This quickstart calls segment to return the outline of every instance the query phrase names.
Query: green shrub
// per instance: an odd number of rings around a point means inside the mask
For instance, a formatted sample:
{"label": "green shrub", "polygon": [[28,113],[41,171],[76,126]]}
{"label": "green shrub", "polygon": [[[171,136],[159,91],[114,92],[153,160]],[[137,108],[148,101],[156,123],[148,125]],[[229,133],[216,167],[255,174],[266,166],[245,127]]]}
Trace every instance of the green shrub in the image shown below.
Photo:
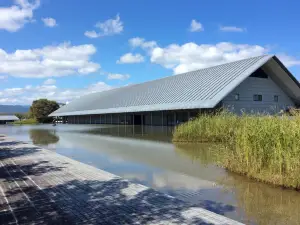
{"label": "green shrub", "polygon": [[13,122],[14,125],[31,125],[38,124],[37,120],[35,119],[24,119],[26,120],[21,120]]}

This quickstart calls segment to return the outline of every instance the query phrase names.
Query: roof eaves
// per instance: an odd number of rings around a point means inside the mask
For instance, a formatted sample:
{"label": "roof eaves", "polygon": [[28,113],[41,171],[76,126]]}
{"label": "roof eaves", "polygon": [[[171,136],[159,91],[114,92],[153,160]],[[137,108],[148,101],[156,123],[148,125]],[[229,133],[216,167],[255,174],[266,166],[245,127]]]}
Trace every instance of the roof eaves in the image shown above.
{"label": "roof eaves", "polygon": [[60,113],[58,112],[51,113],[49,116],[60,116],[81,115],[90,115],[99,114],[116,113],[120,113],[139,112],[160,111],[168,110],[172,110],[191,109],[208,108],[212,108],[217,104],[212,100],[203,100],[205,101],[200,101],[176,103],[161,104],[151,105],[133,106],[127,107],[123,107],[106,109],[86,110],[81,111],[65,112]]}
{"label": "roof eaves", "polygon": [[275,54],[273,57],[273,58],[279,65],[284,71],[285,72],[287,73],[290,78],[294,81],[296,85],[300,88],[300,84],[299,82],[293,75],[286,67],[278,58]]}
{"label": "roof eaves", "polygon": [[254,64],[248,68],[240,75],[231,82],[223,89],[217,94],[213,97],[215,104],[213,107],[214,107],[231,92],[239,85],[248,77],[259,68],[261,67],[271,59],[275,56],[273,55],[265,55],[264,57]]}

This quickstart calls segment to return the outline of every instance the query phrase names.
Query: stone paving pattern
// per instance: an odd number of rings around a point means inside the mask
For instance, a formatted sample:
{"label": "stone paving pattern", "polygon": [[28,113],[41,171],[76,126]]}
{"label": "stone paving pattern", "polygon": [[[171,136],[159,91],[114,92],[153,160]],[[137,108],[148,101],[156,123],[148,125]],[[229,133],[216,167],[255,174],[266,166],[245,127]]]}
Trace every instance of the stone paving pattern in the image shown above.
{"label": "stone paving pattern", "polygon": [[195,205],[188,203],[139,184],[132,183],[117,176],[63,156],[51,151],[26,143],[15,140],[0,134],[0,224],[119,224],[229,224],[236,225],[240,223],[204,209]]}

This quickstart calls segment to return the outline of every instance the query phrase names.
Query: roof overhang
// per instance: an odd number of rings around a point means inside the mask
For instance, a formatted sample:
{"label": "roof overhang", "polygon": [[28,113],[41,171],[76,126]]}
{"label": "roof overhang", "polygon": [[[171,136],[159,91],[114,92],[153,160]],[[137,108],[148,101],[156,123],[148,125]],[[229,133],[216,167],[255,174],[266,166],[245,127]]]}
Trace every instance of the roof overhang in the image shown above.
{"label": "roof overhang", "polygon": [[81,110],[74,110],[67,112],[59,112],[59,109],[48,116],[63,116],[88,115],[114,113],[144,112],[151,111],[177,110],[188,109],[212,108],[216,107],[219,102],[223,99],[254,72],[261,67],[287,95],[296,103],[300,103],[300,84],[296,79],[281,62],[276,56],[272,55],[267,55],[262,57],[257,61],[248,67],[232,80],[226,84],[222,90],[220,90],[213,96],[208,100],[201,100],[184,102],[168,103],[161,104],[143,105],[123,107],[107,108],[103,109]]}
{"label": "roof overhang", "polygon": [[300,104],[300,84],[298,81],[291,73],[276,56],[273,56],[270,60],[265,63],[262,68],[272,79],[294,102]]}
{"label": "roof overhang", "polygon": [[171,110],[193,109],[205,108],[209,109],[215,107],[218,103],[219,102],[211,101],[196,101],[192,102],[187,102],[179,103],[165,104],[145,105],[137,106],[123,107],[104,109],[88,110],[80,111],[76,111],[59,113],[55,113],[55,112],[49,115],[50,116],[64,116],[85,115],[104,114],[119,113],[140,112],[158,111]]}
{"label": "roof overhang", "polygon": [[256,63],[246,69],[242,74],[232,81],[221,91],[216,94],[213,99],[215,100],[216,104],[212,106],[214,107],[229,94],[238,86],[255,71],[260,68],[264,65],[275,56],[269,55],[267,55],[261,59]]}
{"label": "roof overhang", "polygon": [[[220,101],[224,98],[230,93],[240,84],[248,77],[259,68],[263,69],[280,88],[291,98],[294,103],[300,104],[300,84],[298,81],[284,65],[275,55],[263,59],[252,67],[249,67],[247,71],[246,71],[229,85],[221,92],[215,97],[221,100]],[[252,70],[251,74],[248,72]]]}
{"label": "roof overhang", "polygon": [[15,121],[19,120],[19,118],[13,115],[0,115],[0,121]]}

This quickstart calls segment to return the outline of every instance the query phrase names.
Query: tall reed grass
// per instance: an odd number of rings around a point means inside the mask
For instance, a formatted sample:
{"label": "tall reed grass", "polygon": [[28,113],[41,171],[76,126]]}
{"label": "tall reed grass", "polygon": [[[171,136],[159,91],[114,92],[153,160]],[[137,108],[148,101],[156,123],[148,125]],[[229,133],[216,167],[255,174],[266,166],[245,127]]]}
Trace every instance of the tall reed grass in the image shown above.
{"label": "tall reed grass", "polygon": [[[218,162],[220,158],[226,157],[226,153],[220,144],[202,143],[181,143],[176,143],[176,147],[175,149],[176,153],[189,158],[195,163],[199,163],[202,165],[206,165],[214,171],[212,181],[222,186],[223,189],[229,192],[234,192],[238,208],[243,209],[246,215],[243,222],[246,224],[258,224],[300,224],[299,210],[300,208],[300,195],[295,191],[288,190],[290,191],[281,190],[278,188],[274,188],[261,182],[253,182],[253,180],[245,179],[245,177],[232,173],[221,173],[214,168],[210,167],[213,163]],[[250,219],[248,222],[247,218]]]}
{"label": "tall reed grass", "polygon": [[246,175],[246,176],[277,185],[300,189],[300,116],[295,116],[291,117],[285,116],[272,116],[262,115],[258,116],[248,115],[237,116],[229,113],[222,113],[218,115],[201,115],[194,120],[178,126],[174,129],[173,138],[173,142],[209,142],[223,144],[218,148],[211,149],[215,155],[214,159],[215,163],[231,171]]}

